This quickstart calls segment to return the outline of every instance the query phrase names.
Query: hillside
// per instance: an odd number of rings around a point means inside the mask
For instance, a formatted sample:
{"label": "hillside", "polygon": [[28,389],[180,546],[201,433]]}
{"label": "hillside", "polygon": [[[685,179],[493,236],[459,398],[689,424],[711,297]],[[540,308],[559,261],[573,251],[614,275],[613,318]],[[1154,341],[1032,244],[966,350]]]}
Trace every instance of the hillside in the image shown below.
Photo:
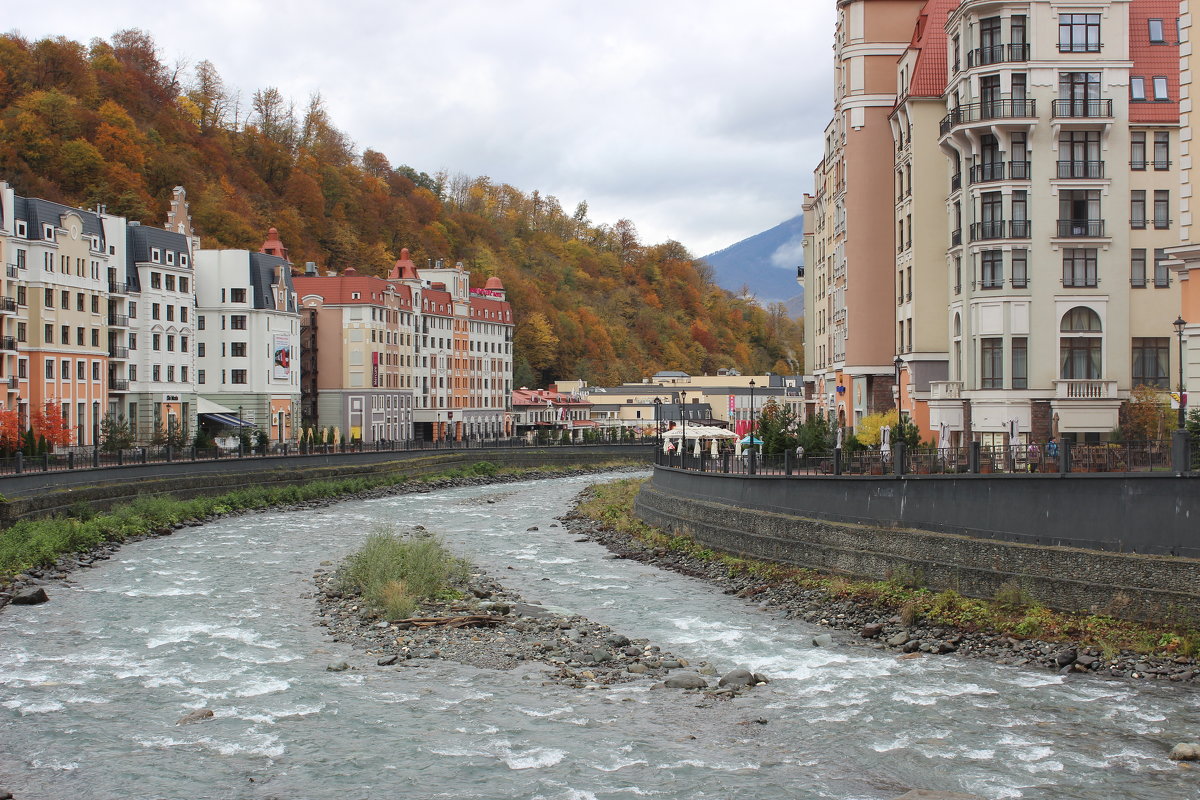
{"label": "hillside", "polygon": [[713,267],[717,284],[733,293],[741,293],[745,287],[763,304],[784,303],[793,317],[803,317],[803,289],[796,282],[796,268],[803,264],[802,242],[803,232],[803,215],[798,215],[768,230],[747,238],[701,259]]}
{"label": "hillside", "polygon": [[25,194],[80,206],[106,205],[109,212],[161,226],[173,186],[185,186],[204,247],[258,247],[268,226],[277,226],[296,265],[312,260],[327,268],[382,274],[407,246],[418,264],[432,258],[464,262],[480,285],[492,274],[503,279],[516,313],[516,384],[538,386],[559,378],[582,377],[596,384],[635,380],[664,368],[701,373],[732,366],[744,372],[785,371],[802,359],[800,328],[783,313],[771,313],[718,287],[706,265],[696,262],[680,243],[642,244],[632,221],[598,224],[588,219],[586,202],[568,214],[554,197],[466,175],[428,175],[369,148],[359,151],[334,124],[317,95],[300,112],[273,87],[254,90],[248,103],[204,60],[185,72],[168,70],[149,34],[132,29],[86,45],[59,37],[30,42],[14,34],[0,36],[0,176]]}

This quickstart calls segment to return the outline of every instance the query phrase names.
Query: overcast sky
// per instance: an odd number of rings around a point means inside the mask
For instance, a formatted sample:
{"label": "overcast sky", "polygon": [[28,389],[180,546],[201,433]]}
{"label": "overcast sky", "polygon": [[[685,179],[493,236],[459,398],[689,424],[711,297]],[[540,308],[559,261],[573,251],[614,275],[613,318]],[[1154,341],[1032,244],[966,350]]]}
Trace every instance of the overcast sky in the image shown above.
{"label": "overcast sky", "polygon": [[312,92],[321,92],[334,121],[359,147],[381,150],[394,165],[407,164],[422,172],[463,172],[558,197],[568,214],[584,199],[594,223],[633,219],[646,243],[678,239],[698,257],[769,228],[798,213],[820,151],[831,102],[832,0],[421,0],[262,3],[252,0],[189,3],[67,0],[61,3],[8,3],[0,25],[34,39],[57,34],[85,42],[131,26],[151,32],[165,62],[211,60],[228,86],[248,97],[257,89],[275,85],[301,109]]}

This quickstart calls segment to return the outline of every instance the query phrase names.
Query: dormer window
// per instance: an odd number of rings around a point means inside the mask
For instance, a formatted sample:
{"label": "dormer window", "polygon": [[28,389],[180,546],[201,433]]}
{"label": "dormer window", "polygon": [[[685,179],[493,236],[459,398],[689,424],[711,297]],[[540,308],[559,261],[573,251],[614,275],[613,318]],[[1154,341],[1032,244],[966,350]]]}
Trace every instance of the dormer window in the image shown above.
{"label": "dormer window", "polygon": [[161,250],[158,248],[151,248],[151,261],[154,263],[161,263],[162,259]]}
{"label": "dormer window", "polygon": [[53,226],[49,225],[44,225],[43,228],[44,239],[51,242],[55,241],[55,234]]}
{"label": "dormer window", "polygon": [[188,266],[188,255],[181,253],[179,256],[179,265],[184,267]]}
{"label": "dormer window", "polygon": [[16,221],[16,236],[23,238],[27,238],[28,232],[27,223],[23,221]]}
{"label": "dormer window", "polygon": [[166,251],[166,264],[170,265],[174,265],[175,261],[175,253],[172,251]]}

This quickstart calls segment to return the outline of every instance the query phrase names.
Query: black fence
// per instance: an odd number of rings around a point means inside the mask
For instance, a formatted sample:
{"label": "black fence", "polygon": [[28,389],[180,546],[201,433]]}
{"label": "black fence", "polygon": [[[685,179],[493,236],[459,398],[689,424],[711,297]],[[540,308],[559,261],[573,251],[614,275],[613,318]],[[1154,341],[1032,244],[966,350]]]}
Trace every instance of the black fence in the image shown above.
{"label": "black fence", "polygon": [[1187,446],[1180,452],[1179,443],[1167,439],[1126,443],[1076,444],[1065,441],[1050,449],[1044,445],[984,446],[977,443],[967,447],[948,447],[912,449],[900,445],[889,451],[876,450],[836,451],[830,456],[797,455],[794,451],[772,454],[759,454],[749,450],[739,455],[727,451],[714,456],[702,449],[700,453],[664,453],[656,449],[655,463],[660,466],[736,475],[747,474],[771,476],[842,475],[926,475],[1117,472],[1126,473],[1155,472],[1200,472],[1200,448]]}
{"label": "black fence", "polygon": [[543,448],[552,447],[627,446],[641,448],[654,444],[654,437],[619,438],[608,440],[602,437],[593,440],[564,442],[558,436],[537,437],[465,438],[461,440],[400,440],[330,444],[273,443],[264,447],[209,448],[158,446],[134,447],[109,451],[93,447],[60,448],[54,452],[31,456],[20,453],[0,458],[0,476],[104,468],[140,464],[215,461],[221,460],[347,454],[369,452],[392,452],[399,453],[493,449]]}

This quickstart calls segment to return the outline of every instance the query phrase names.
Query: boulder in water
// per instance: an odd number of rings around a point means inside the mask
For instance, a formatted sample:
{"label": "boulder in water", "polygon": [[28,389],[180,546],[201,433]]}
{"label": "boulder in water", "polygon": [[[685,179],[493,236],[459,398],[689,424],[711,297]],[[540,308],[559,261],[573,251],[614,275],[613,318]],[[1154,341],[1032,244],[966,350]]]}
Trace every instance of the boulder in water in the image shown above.
{"label": "boulder in water", "polygon": [[177,721],[177,725],[189,724],[199,722],[208,719],[213,718],[214,712],[210,709],[205,708],[192,711],[182,717]]}
{"label": "boulder in water", "polygon": [[707,688],[708,684],[706,680],[698,674],[689,672],[678,673],[667,678],[664,682],[665,688],[696,689]]}
{"label": "boulder in water", "polygon": [[332,663],[326,667],[326,671],[335,672],[345,671],[351,668],[347,661],[341,661]]}
{"label": "boulder in water", "polygon": [[734,669],[721,678],[718,683],[719,687],[739,688],[755,684],[754,674],[749,671],[744,669]]}
{"label": "boulder in water", "polygon": [[813,647],[829,647],[833,646],[833,640],[831,634],[826,633],[814,637],[812,641]]}
{"label": "boulder in water", "polygon": [[21,590],[14,594],[10,602],[15,605],[34,605],[47,602],[49,598],[43,587],[29,587]]}
{"label": "boulder in water", "polygon": [[1169,755],[1169,759],[1180,761],[1193,761],[1200,760],[1200,744],[1196,743],[1179,743],[1173,748]]}

